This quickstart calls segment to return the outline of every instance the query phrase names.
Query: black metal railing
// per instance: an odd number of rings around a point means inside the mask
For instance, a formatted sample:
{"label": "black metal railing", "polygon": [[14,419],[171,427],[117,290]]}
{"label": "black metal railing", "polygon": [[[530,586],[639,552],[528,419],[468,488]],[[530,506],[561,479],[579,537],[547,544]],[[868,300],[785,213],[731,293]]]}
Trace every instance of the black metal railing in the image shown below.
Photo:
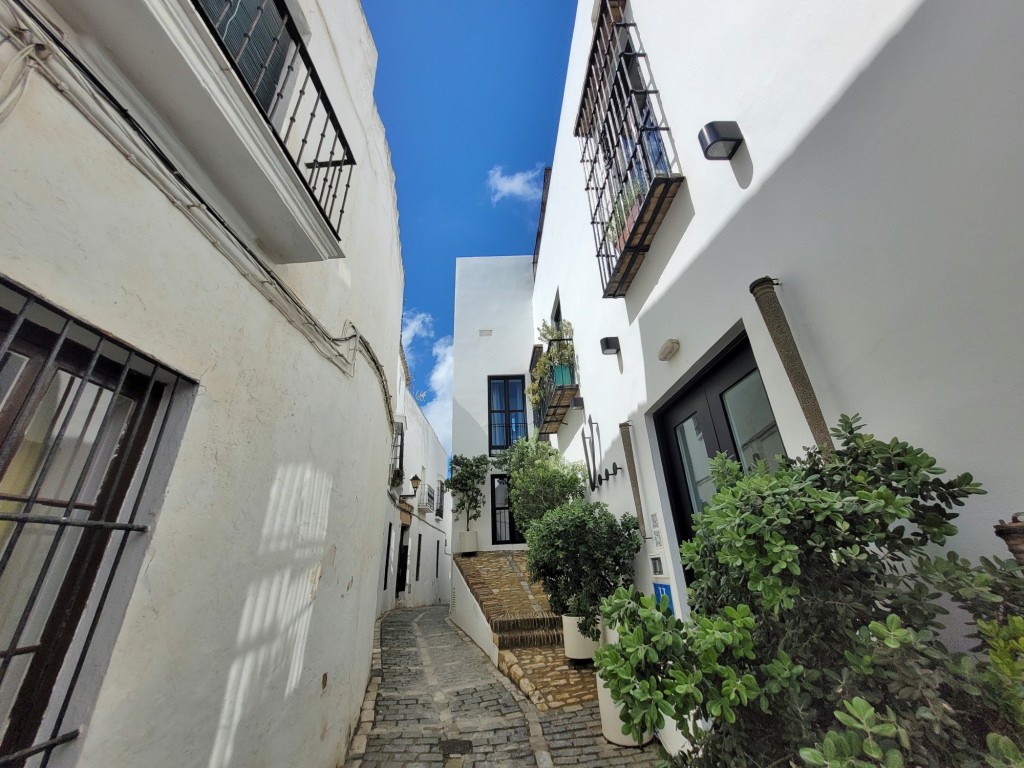
{"label": "black metal railing", "polygon": [[545,425],[553,425],[555,418],[560,425],[569,400],[578,388],[573,341],[570,337],[562,339],[553,339],[548,343],[545,370],[539,372],[536,367],[531,373],[536,382],[539,393],[539,404],[534,410],[534,426],[543,432]]}
{"label": "black metal railing", "polygon": [[662,180],[683,178],[672,169],[679,164],[669,159],[667,140],[669,130],[661,113],[646,54],[642,51],[634,23],[626,20],[624,0],[603,0],[587,70],[586,79],[575,131],[580,140],[586,188],[592,214],[591,225],[606,296],[622,265],[619,261],[625,252],[649,245],[649,237],[638,243],[632,236],[645,215],[651,219],[651,211],[645,207],[650,191]]}
{"label": "black metal railing", "polygon": [[326,222],[337,238],[346,202],[355,160],[337,117],[298,30],[283,0],[192,0],[274,133]]}
{"label": "black metal railing", "polygon": [[437,495],[435,511],[435,515],[438,517],[443,517],[444,511],[444,496],[445,492],[444,483],[441,483],[437,490]]}
{"label": "black metal railing", "polygon": [[519,439],[524,439],[528,437],[528,428],[525,412],[513,413],[512,419],[507,419],[492,412],[490,427],[490,451],[492,455],[504,451]]}

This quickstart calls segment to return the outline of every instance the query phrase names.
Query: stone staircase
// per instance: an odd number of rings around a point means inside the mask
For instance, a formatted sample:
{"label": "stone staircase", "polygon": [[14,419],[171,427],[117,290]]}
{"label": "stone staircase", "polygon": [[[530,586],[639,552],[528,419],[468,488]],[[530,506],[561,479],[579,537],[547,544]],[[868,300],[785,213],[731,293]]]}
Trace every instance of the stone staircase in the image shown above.
{"label": "stone staircase", "polygon": [[498,651],[497,666],[541,711],[582,705],[597,698],[593,666],[570,664],[565,658],[562,638],[561,617],[551,612],[546,595],[538,584],[531,584],[527,575],[525,551],[480,552],[474,556],[455,555],[454,562],[487,621]]}
{"label": "stone staircase", "polygon": [[539,585],[530,583],[526,567],[526,551],[480,552],[473,556],[455,555],[455,562],[489,624],[495,644],[499,650],[520,647],[559,646],[562,642],[561,617],[551,613],[546,596]]}

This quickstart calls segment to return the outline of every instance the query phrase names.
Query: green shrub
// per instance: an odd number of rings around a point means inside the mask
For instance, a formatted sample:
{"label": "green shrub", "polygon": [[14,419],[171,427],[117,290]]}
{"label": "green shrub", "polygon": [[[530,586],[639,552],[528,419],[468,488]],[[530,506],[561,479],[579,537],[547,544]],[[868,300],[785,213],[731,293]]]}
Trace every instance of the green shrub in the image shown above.
{"label": "green shrub", "polygon": [[632,581],[634,560],[642,544],[636,519],[630,515],[620,519],[609,512],[605,504],[576,500],[557,507],[532,524],[526,532],[528,547],[527,566],[532,580],[541,581],[553,612],[580,617],[579,628],[582,633],[594,640],[599,639],[599,611],[602,598],[609,596],[619,587]]}
{"label": "green shrub", "polygon": [[509,507],[517,529],[525,533],[533,523],[549,511],[572,500],[584,499],[586,495],[585,468],[579,463],[568,463],[555,447],[534,438],[517,440],[501,457],[495,459],[495,465],[509,475]]}
{"label": "green shrub", "polygon": [[[695,520],[695,537],[681,547],[683,562],[694,574],[688,589],[691,617],[671,625],[672,640],[657,635],[641,612],[657,607],[625,594],[605,604],[605,616],[628,638],[617,658],[607,653],[598,660],[622,674],[623,660],[654,652],[663,667],[656,679],[663,703],[626,695],[623,719],[641,726],[671,714],[698,749],[680,764],[734,768],[776,765],[910,765],[927,767],[1011,765],[1024,725],[1020,718],[1024,692],[1021,687],[1024,580],[1019,564],[993,558],[973,564],[953,554],[934,555],[935,546],[956,532],[953,509],[982,490],[968,473],[943,480],[944,472],[928,454],[899,440],[884,442],[862,432],[857,417],[843,417],[833,434],[839,446],[835,452],[812,449],[805,458],[785,461],[776,473],[759,468],[745,477],[737,464],[721,456],[712,461],[718,494]],[[943,600],[969,612],[984,638],[987,657],[947,649],[938,635],[946,611]]]}

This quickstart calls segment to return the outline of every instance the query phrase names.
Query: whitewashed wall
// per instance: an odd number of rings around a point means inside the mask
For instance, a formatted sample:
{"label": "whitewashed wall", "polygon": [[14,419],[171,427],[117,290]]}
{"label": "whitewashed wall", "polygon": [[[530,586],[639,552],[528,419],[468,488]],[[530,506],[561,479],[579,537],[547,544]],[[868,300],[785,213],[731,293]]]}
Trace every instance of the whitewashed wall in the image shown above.
{"label": "whitewashed wall", "polygon": [[[383,534],[384,546],[388,546],[388,525],[391,524],[390,553],[382,559],[377,602],[378,615],[395,607],[415,607],[451,603],[451,494],[444,493],[444,515],[440,518],[418,506],[419,496],[424,498],[427,484],[435,489],[435,499],[447,474],[448,456],[405,381],[404,372],[400,370],[398,376],[400,390],[396,418],[404,422],[404,481],[399,493],[406,495],[414,493],[409,479],[415,475],[421,479],[419,494],[406,500],[414,507],[411,517],[409,560],[404,592],[396,596],[399,538],[401,530],[401,514],[396,502],[389,496]],[[415,574],[419,563],[419,579]]]}
{"label": "whitewashed wall", "polygon": [[[1024,100],[1018,81],[1024,57],[1016,32],[1024,21],[1024,6],[1000,1],[979,9],[952,2],[803,3],[782,8],[745,2],[726,7],[633,1],[633,10],[686,180],[625,300],[602,299],[576,138],[572,134],[592,32],[592,0],[581,0],[576,21],[533,302],[534,325],[548,314],[557,289],[565,317],[574,323],[585,416],[599,423],[604,445],[602,463],[623,462],[617,424],[632,421],[643,503],[662,528],[662,548],[649,541],[645,550],[676,564],[675,538],[651,415],[732,338],[747,332],[788,451],[796,454],[812,439],[747,286],[763,274],[781,279],[779,294],[828,422],[857,411],[879,436],[898,435],[929,450],[951,471],[971,470],[990,492],[970,503],[953,546],[969,556],[1007,553],[990,526],[1018,509],[1024,453],[1018,437],[1024,427],[1024,365],[1018,338],[1024,315],[1018,292],[1024,281],[1024,222],[1016,211],[1024,153],[1019,139]],[[731,163],[704,161],[696,135],[705,122],[735,119],[747,142]],[[633,510],[627,480],[622,472],[594,495],[618,510]],[[581,421],[570,418],[557,437],[569,456],[578,456]],[[656,352],[667,338],[679,338],[682,348],[670,362],[658,362]],[[619,336],[621,357],[601,356],[599,338]],[[645,556],[638,562],[638,584],[649,585],[651,576]],[[672,578],[678,607],[683,576],[677,566]]]}
{"label": "whitewashed wall", "polygon": [[[298,765],[331,768],[343,762],[368,675],[380,562],[391,431],[382,384],[365,356],[352,349],[352,376],[343,373],[251,282],[188,218],[65,98],[37,73],[12,116],[0,126],[0,232],[0,271],[44,298],[200,382],[138,580],[121,586],[127,609],[116,644],[89,664],[81,689],[100,689],[93,710],[78,711],[84,735],[56,752],[50,765],[217,767]],[[371,97],[375,51],[356,1],[301,5],[310,14],[311,46],[357,153],[343,259],[279,269],[288,285],[329,333],[340,338],[353,322],[381,362],[393,393],[400,332],[401,268],[393,182],[385,137]],[[137,71],[120,71],[86,29],[60,17],[70,4],[47,9],[85,63],[95,66],[187,174],[195,168],[186,136],[135,91]],[[224,202],[223,213],[260,257],[259,222],[246,220],[246,199],[231,196],[198,170],[190,177],[210,200]],[[230,239],[221,231],[218,243],[230,249]],[[183,116],[201,126],[200,114]],[[228,75],[210,71],[211,82]]]}
{"label": "whitewashed wall", "polygon": [[[454,335],[454,371],[452,453],[470,456],[488,453],[488,376],[526,375],[536,335],[530,309],[533,286],[532,256],[462,257],[456,260]],[[486,504],[479,519],[470,523],[470,530],[477,530],[480,550],[524,548],[521,545],[495,547],[492,543],[492,517],[490,507],[490,481],[485,486]],[[458,532],[467,530],[467,520],[461,519],[453,523],[453,534],[458,542]]]}

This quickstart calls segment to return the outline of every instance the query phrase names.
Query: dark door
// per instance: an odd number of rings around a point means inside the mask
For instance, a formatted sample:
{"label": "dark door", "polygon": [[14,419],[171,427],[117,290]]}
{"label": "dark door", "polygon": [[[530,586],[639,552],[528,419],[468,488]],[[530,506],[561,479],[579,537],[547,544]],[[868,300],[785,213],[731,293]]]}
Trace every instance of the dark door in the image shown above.
{"label": "dark door", "polygon": [[400,534],[396,580],[396,597],[405,590],[408,573],[409,545],[409,526],[402,525]]}
{"label": "dark door", "polygon": [[693,383],[656,415],[657,434],[668,483],[674,521],[680,541],[692,537],[694,515],[710,502],[716,490],[710,474],[710,458],[721,452],[738,459],[747,472],[762,458],[771,468],[776,465],[776,456],[785,451],[749,342],[744,337],[729,349],[698,376]]}
{"label": "dark door", "polygon": [[509,494],[508,477],[504,475],[493,475],[491,479],[492,535],[492,544],[516,544],[525,543],[525,538],[517,529],[509,508]]}

